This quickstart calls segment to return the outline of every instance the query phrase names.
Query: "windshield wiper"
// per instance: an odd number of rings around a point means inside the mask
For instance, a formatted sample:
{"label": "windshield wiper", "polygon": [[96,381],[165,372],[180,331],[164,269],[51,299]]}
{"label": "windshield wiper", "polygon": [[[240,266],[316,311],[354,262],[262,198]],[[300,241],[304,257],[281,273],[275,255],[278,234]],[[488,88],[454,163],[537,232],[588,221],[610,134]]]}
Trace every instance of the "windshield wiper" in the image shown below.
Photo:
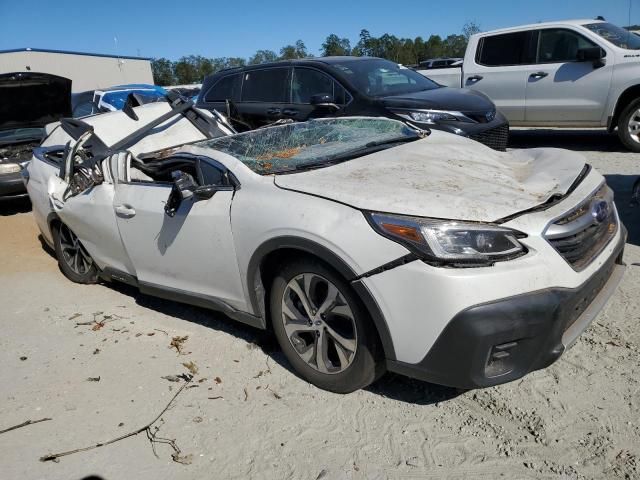
{"label": "windshield wiper", "polygon": [[[366,144],[361,149],[357,149],[356,151],[366,149],[378,147],[378,146],[391,145],[399,143],[408,143],[417,140],[421,138],[418,134],[414,137],[400,137],[389,139],[377,141],[373,141]],[[351,153],[349,152],[345,152],[346,154]]]}

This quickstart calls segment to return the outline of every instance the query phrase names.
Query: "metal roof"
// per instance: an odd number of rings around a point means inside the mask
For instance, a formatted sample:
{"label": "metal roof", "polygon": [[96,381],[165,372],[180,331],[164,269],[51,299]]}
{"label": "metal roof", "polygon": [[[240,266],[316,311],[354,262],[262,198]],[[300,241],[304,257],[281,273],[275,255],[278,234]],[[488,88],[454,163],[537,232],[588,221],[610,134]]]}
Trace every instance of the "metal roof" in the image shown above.
{"label": "metal roof", "polygon": [[565,26],[579,26],[587,24],[600,23],[606,23],[605,21],[594,19],[568,19],[570,20],[550,21],[537,23],[533,24],[521,25],[483,32],[473,35],[476,36],[485,36],[488,34],[501,33],[505,33],[513,31],[554,27]]}
{"label": "metal roof", "polygon": [[32,48],[26,47],[28,48],[21,48],[4,50],[0,50],[0,54],[6,53],[23,52],[35,52],[50,53],[63,54],[80,55],[97,57],[116,58],[123,59],[142,60],[151,61],[151,58],[122,55],[102,54],[95,53],[81,52],[59,50],[47,49]]}

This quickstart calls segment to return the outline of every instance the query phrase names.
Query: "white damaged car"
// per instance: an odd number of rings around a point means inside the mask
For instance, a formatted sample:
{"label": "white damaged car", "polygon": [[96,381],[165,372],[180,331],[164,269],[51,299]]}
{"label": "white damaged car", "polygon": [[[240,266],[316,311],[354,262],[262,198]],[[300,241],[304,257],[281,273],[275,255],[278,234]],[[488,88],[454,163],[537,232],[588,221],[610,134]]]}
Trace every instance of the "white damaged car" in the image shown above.
{"label": "white damaged car", "polygon": [[145,106],[83,120],[64,121],[51,132],[26,169],[25,179],[41,234],[55,249],[62,272],[74,282],[118,281],[136,286],[144,293],[210,308],[254,327],[272,329],[285,355],[301,377],[319,387],[336,392],[350,392],[370,384],[386,370],[460,388],[486,387],[510,381],[555,362],[589,325],[617,287],[624,270],[622,255],[626,234],[604,179],[576,153],[542,148],[501,154],[469,139],[437,131],[428,133],[401,122],[383,118],[349,117],[280,125],[234,135],[220,116],[175,103]]}

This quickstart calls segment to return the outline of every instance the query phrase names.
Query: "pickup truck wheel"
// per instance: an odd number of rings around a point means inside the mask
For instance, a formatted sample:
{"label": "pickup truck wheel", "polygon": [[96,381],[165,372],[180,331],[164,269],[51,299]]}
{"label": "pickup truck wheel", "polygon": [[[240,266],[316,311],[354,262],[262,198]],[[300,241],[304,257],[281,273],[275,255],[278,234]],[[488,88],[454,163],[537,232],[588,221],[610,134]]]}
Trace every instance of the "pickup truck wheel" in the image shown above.
{"label": "pickup truck wheel", "polygon": [[625,147],[634,152],[640,152],[640,99],[636,99],[629,104],[623,111],[620,116],[618,123],[618,136]]}
{"label": "pickup truck wheel", "polygon": [[76,283],[89,284],[97,283],[98,279],[98,275],[97,268],[93,260],[79,240],[77,236],[64,224],[61,223],[52,229],[55,250],[60,270],[67,278]]}
{"label": "pickup truck wheel", "polygon": [[384,363],[381,357],[382,350],[375,328],[366,311],[347,282],[336,273],[319,262],[310,259],[295,262],[284,267],[273,281],[270,296],[270,313],[274,332],[283,352],[298,374],[306,380],[320,388],[338,393],[349,393],[369,385],[384,373]]}

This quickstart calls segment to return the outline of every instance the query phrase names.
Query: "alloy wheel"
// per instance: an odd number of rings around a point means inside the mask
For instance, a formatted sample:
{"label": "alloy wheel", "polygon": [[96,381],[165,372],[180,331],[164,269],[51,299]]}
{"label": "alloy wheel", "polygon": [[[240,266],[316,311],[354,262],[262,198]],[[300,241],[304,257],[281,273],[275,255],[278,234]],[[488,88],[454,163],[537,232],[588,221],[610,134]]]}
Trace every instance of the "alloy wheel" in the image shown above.
{"label": "alloy wheel", "polygon": [[62,224],[59,231],[61,249],[63,260],[72,271],[79,275],[83,275],[87,273],[93,264],[93,261],[80,242],[78,238],[66,225]]}
{"label": "alloy wheel", "polygon": [[326,374],[335,374],[345,371],[352,363],[357,349],[357,330],[353,312],[344,296],[336,286],[320,275],[312,273],[303,273],[290,280],[284,291],[282,301],[282,320],[287,338],[300,358],[316,371]]}
{"label": "alloy wheel", "polygon": [[632,139],[640,144],[640,109],[638,109],[633,113],[632,113],[630,117],[627,125],[629,134]]}

